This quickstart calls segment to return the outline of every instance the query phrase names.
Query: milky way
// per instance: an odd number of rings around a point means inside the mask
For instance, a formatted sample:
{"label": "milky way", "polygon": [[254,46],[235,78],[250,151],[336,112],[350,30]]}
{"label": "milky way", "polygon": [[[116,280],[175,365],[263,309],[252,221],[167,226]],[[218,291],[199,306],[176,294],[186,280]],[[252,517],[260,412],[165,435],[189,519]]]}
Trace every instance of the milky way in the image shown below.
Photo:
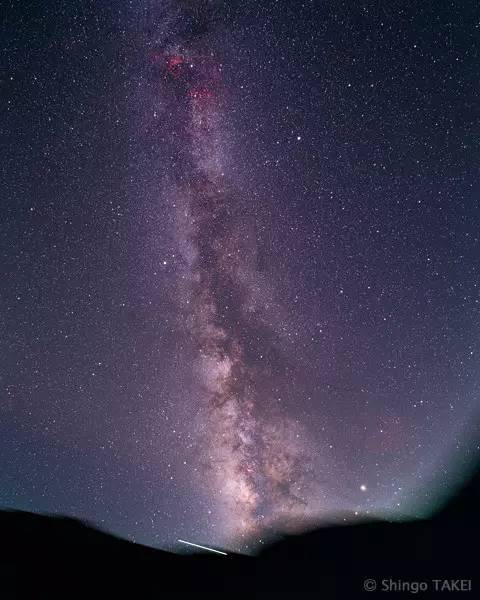
{"label": "milky way", "polygon": [[268,295],[257,293],[260,283],[255,264],[254,236],[239,208],[249,200],[231,185],[225,160],[224,140],[227,134],[223,126],[224,116],[229,109],[223,84],[220,60],[209,48],[202,35],[189,42],[180,38],[151,52],[153,82],[161,100],[176,105],[176,121],[181,151],[181,176],[171,198],[177,212],[177,232],[180,252],[184,262],[178,298],[196,356],[193,368],[197,381],[197,394],[203,405],[196,421],[199,431],[200,463],[204,489],[221,515],[225,539],[252,538],[282,519],[283,524],[318,509],[318,499],[312,502],[312,460],[305,439],[306,434],[295,420],[281,414],[269,389],[278,379],[278,364],[270,355],[278,351],[276,341],[277,333],[257,308],[268,301]]}

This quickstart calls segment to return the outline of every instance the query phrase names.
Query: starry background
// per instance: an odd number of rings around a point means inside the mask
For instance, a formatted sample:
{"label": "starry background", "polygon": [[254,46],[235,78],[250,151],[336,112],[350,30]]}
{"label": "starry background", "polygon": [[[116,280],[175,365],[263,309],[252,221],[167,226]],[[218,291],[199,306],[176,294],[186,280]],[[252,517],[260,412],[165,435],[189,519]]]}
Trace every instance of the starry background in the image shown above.
{"label": "starry background", "polygon": [[[248,381],[270,397],[269,403],[308,439],[308,477],[316,491],[309,517],[341,511],[423,514],[464,469],[473,453],[479,389],[479,289],[478,78],[480,11],[476,2],[254,2],[59,2],[44,3],[7,2],[2,36],[1,235],[0,502],[3,506],[73,515],[146,544],[170,545],[178,538],[227,545],[236,510],[219,509],[200,455],[209,430],[195,373],[198,333],[187,328],[182,281],[189,278],[182,255],[176,194],[182,182],[196,177],[185,127],[187,109],[182,68],[165,61],[174,46],[183,58],[192,42],[209,51],[221,76],[219,108],[222,172],[235,192],[236,217],[225,224],[228,235],[215,239],[241,255],[236,273],[243,273],[242,290],[254,297],[258,320],[239,319],[221,326],[253,351],[242,362],[251,371],[266,355],[269,365],[260,380]],[[254,452],[283,452],[281,439]],[[240,297],[223,289],[216,301]],[[214,233],[206,226],[198,247]],[[212,278],[218,261],[212,261],[207,274]]]}

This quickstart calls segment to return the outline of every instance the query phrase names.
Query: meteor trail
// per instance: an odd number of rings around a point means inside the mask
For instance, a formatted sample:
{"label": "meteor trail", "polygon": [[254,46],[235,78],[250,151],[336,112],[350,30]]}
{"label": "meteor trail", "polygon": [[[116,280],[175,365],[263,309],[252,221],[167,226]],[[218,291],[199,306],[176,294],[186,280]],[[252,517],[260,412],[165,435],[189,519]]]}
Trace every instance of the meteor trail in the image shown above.
{"label": "meteor trail", "polygon": [[225,552],[214,549],[201,545],[190,542],[180,539],[178,539],[178,542],[194,547],[205,550],[222,555],[227,555],[227,553]]}

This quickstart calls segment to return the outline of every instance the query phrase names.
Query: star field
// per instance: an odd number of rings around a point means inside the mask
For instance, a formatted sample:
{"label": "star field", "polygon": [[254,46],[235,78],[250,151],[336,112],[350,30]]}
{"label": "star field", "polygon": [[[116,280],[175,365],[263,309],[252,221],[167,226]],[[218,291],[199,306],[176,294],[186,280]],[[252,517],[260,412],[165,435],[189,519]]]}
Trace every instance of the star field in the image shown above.
{"label": "star field", "polygon": [[38,8],[7,2],[0,87],[3,105],[0,247],[2,270],[1,320],[0,505],[77,516],[145,544],[170,546],[179,538],[246,549],[276,529],[339,514],[425,515],[468,467],[478,437],[480,266],[478,185],[478,61],[480,13],[476,2],[286,2],[131,1],[103,3],[54,1]]}

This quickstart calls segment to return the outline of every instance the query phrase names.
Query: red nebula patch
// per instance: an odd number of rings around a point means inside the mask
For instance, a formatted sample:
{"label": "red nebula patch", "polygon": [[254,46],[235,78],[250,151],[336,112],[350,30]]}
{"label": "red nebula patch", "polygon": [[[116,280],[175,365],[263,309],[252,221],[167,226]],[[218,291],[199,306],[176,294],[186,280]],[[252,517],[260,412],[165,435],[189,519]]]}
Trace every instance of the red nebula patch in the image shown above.
{"label": "red nebula patch", "polygon": [[165,70],[165,76],[169,76],[175,78],[175,79],[179,77],[181,73],[183,65],[185,61],[184,56],[180,54],[167,54],[161,51],[155,51],[150,54],[150,60],[154,63],[160,66],[160,68]]}
{"label": "red nebula patch", "polygon": [[181,55],[174,54],[176,55],[170,55],[166,57],[166,67],[167,73],[176,78],[180,75],[183,63],[184,63],[184,57]]}

